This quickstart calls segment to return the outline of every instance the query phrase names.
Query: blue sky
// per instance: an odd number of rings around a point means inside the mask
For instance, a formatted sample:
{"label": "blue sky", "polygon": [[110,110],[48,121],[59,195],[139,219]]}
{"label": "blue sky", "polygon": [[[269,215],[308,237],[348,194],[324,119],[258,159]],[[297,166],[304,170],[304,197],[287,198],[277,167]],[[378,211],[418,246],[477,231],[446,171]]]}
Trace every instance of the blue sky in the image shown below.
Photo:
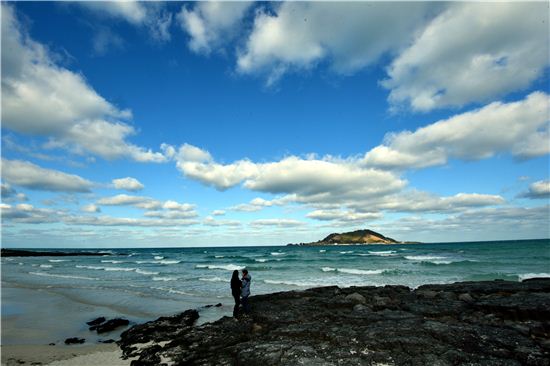
{"label": "blue sky", "polygon": [[550,238],[549,127],[550,123],[548,3],[466,3],[192,2],[2,2],[2,245],[9,247],[129,247],[243,245],[273,245],[317,240],[331,233],[368,227],[396,239],[433,242],[538,238]]}

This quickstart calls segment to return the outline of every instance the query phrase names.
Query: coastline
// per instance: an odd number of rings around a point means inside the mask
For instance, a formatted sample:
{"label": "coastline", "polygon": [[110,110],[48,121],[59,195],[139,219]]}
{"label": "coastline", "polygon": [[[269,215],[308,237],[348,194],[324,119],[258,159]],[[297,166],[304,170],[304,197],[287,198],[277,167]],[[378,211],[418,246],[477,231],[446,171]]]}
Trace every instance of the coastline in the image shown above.
{"label": "coastline", "polygon": [[22,364],[36,364],[52,366],[73,366],[77,365],[94,366],[126,366],[130,365],[131,361],[122,359],[122,350],[115,344],[93,344],[73,346],[57,345],[53,346],[45,345],[35,345],[27,344],[25,345],[1,345],[1,364],[8,366],[18,366]]}

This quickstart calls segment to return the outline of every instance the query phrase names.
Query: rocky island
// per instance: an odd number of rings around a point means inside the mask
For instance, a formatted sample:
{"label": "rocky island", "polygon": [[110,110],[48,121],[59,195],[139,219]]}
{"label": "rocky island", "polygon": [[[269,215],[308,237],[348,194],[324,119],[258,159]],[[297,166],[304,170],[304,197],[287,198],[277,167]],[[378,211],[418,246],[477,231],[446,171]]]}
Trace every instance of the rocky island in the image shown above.
{"label": "rocky island", "polygon": [[369,244],[400,244],[411,243],[409,242],[400,242],[368,229],[364,229],[343,233],[332,233],[323,239],[316,242],[293,244],[287,244],[290,245],[311,246],[334,245],[350,244],[354,245]]}
{"label": "rocky island", "polygon": [[468,282],[438,285],[425,285],[413,290],[405,286],[359,287],[340,288],[335,286],[254,296],[250,298],[252,309],[251,314],[238,318],[225,317],[215,322],[194,326],[199,315],[196,310],[188,310],[180,314],[137,325],[122,333],[119,345],[133,366],[152,365],[398,365],[550,365],[550,278],[538,278],[520,282],[502,281]]}

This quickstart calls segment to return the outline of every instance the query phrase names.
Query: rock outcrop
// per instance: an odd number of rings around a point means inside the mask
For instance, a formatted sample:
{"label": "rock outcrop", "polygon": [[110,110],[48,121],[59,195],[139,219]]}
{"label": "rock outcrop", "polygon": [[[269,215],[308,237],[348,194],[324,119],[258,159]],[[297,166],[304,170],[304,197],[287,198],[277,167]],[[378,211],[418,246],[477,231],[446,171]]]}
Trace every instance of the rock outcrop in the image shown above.
{"label": "rock outcrop", "polygon": [[527,280],[521,283],[504,281],[468,282],[443,285],[428,285],[412,290],[404,286],[338,288],[326,287],[256,296],[250,297],[251,313],[238,319],[225,317],[215,322],[193,327],[198,314],[193,310],[133,327],[122,334],[119,343],[126,357],[135,357],[133,365],[294,365],[550,365],[550,278]]}
{"label": "rock outcrop", "polygon": [[358,230],[352,232],[340,233],[332,233],[323,239],[316,242],[295,244],[287,244],[290,245],[312,246],[325,245],[352,244],[403,244],[403,242],[399,242],[393,239],[368,229]]}

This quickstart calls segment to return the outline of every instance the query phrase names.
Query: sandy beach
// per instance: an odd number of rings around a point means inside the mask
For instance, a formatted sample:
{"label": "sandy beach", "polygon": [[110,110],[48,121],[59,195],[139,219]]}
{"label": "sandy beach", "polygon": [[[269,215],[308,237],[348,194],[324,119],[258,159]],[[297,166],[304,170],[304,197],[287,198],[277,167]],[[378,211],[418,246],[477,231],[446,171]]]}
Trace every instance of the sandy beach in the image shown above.
{"label": "sandy beach", "polygon": [[116,344],[95,344],[93,345],[72,346],[58,345],[53,346],[45,345],[1,345],[1,364],[8,366],[25,364],[29,365],[70,366],[80,365],[93,366],[125,366],[130,365],[131,360],[121,360],[122,352]]}

